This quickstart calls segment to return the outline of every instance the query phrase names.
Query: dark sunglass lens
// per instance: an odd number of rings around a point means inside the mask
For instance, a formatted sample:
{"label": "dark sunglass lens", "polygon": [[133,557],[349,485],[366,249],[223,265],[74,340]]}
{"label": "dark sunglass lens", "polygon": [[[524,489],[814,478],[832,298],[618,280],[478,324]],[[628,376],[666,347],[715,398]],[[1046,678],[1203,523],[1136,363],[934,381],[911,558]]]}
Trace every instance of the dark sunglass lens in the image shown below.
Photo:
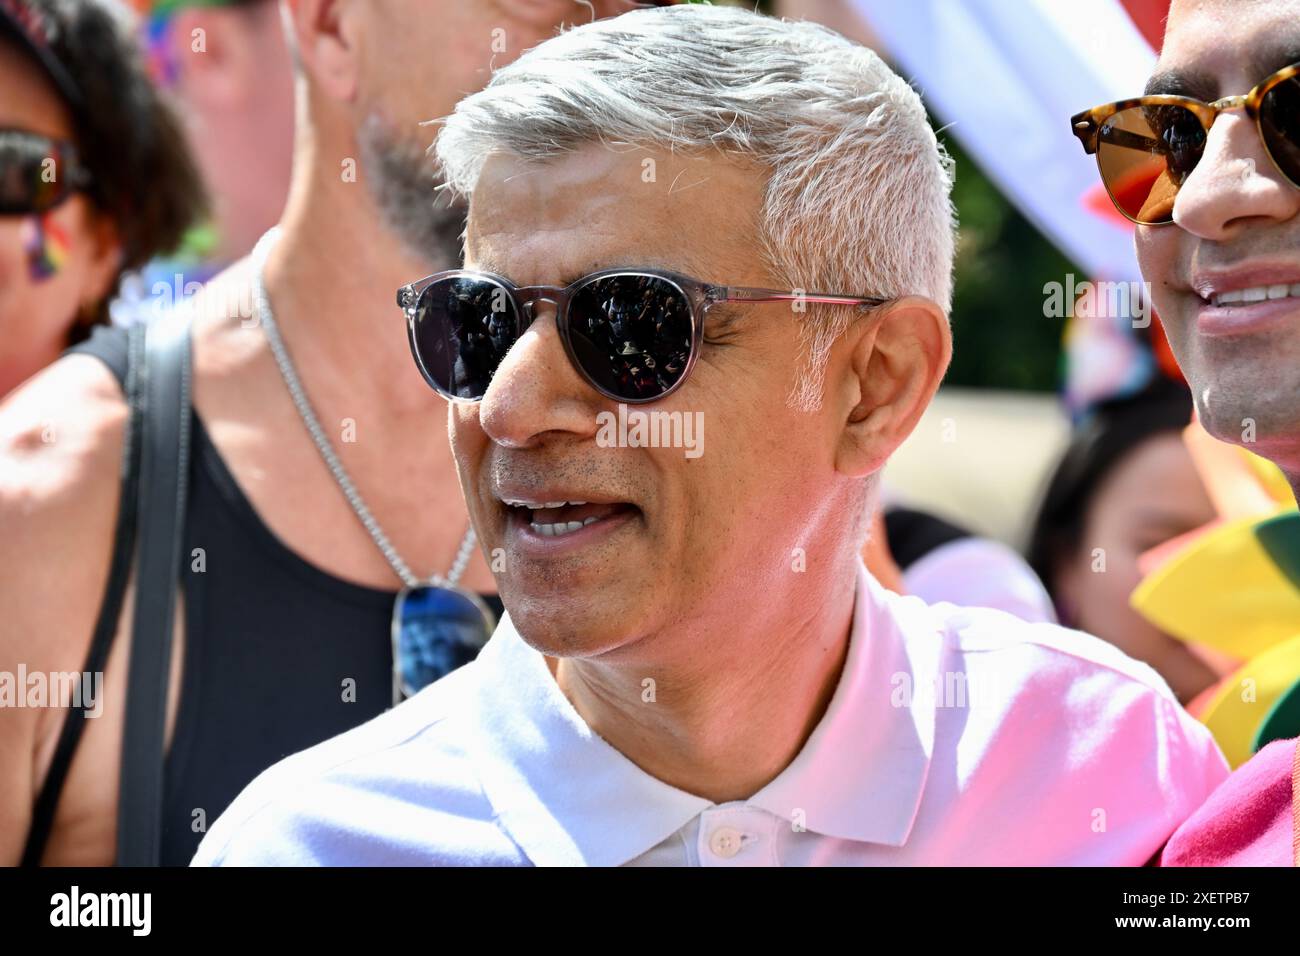
{"label": "dark sunglass lens", "polygon": [[477,597],[456,589],[430,586],[414,588],[403,593],[397,603],[393,624],[397,665],[403,694],[410,696],[459,667],[474,659],[491,635],[494,625],[491,613]]}
{"label": "dark sunglass lens", "polygon": [[0,213],[24,213],[41,212],[51,208],[70,190],[73,172],[69,162],[63,161],[55,144],[47,138],[19,131],[0,131]]}
{"label": "dark sunglass lens", "polygon": [[1280,82],[1269,90],[1262,99],[1259,116],[1260,131],[1267,149],[1280,170],[1293,184],[1300,186],[1300,75]]}
{"label": "dark sunglass lens", "polygon": [[1103,181],[1114,202],[1130,218],[1140,223],[1154,224],[1172,222],[1174,200],[1180,187],[1199,161],[1204,149],[1206,135],[1198,117],[1188,109],[1175,105],[1148,105],[1122,110],[1104,122],[1101,128],[1097,154]]}
{"label": "dark sunglass lens", "polygon": [[494,373],[517,337],[517,315],[514,302],[505,287],[492,280],[472,277],[455,277],[435,282],[423,291],[417,303],[413,329],[415,351],[428,376],[441,392],[453,398],[476,400],[483,397]]}
{"label": "dark sunglass lens", "polygon": [[569,342],[575,358],[585,373],[607,394],[630,401],[646,401],[663,395],[679,382],[689,362],[694,335],[690,302],[682,289],[665,278],[641,275],[614,275],[590,281],[576,292],[569,305]]}

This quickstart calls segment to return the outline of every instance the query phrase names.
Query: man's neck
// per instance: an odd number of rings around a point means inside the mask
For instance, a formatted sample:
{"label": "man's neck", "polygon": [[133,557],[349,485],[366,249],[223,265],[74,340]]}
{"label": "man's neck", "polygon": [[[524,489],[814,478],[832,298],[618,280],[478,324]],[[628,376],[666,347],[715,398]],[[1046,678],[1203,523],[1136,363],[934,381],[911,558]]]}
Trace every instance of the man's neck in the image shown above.
{"label": "man's neck", "polygon": [[346,384],[351,402],[376,403],[393,414],[435,411],[439,400],[417,374],[407,346],[403,317],[395,301],[397,288],[444,265],[417,261],[383,223],[363,182],[344,180],[336,163],[310,157],[298,163],[278,242],[267,260],[265,281],[274,316],[309,392],[327,388],[330,380]]}
{"label": "man's neck", "polygon": [[838,683],[847,654],[854,612],[856,573],[841,573],[818,582],[802,581],[797,593],[764,596],[739,616],[734,605],[677,632],[649,637],[639,643],[667,651],[663,666],[608,664],[599,660],[547,659],[561,689],[591,729],[648,773],[680,789],[719,803],[747,799],[776,777],[796,757],[823,716]]}

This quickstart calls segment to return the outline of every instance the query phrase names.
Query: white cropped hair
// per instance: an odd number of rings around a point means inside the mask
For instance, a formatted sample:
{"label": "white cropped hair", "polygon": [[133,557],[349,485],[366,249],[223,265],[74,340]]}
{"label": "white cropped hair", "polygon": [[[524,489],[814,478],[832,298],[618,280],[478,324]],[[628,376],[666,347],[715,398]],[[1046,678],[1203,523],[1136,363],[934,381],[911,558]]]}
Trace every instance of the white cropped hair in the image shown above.
{"label": "white cropped hair", "polygon": [[[922,295],[950,310],[956,223],[951,198],[953,163],[934,134],[918,94],[873,52],[815,23],[775,19],[738,8],[692,4],[640,10],[570,29],[495,72],[486,88],[460,101],[433,146],[447,187],[468,198],[489,155],[503,151],[541,163],[592,143],[647,147],[697,154],[716,149],[755,162],[769,170],[758,240],[767,266],[787,289],[880,296]],[[820,406],[824,361],[833,342],[849,323],[853,309],[810,305],[804,330],[805,362],[790,403],[809,409]],[[727,282],[727,277],[700,276],[707,281]]]}

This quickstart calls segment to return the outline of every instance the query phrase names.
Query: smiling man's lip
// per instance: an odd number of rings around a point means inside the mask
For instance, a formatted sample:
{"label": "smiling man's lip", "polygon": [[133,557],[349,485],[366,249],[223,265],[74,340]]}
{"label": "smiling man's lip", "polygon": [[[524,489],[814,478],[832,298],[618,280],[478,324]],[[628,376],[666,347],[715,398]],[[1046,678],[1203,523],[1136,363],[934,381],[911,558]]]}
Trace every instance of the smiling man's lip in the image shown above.
{"label": "smiling man's lip", "polygon": [[1196,313],[1196,329],[1202,335],[1211,337],[1243,336],[1263,333],[1293,320],[1300,312],[1300,296],[1292,297],[1287,297],[1216,304],[1210,301],[1203,301]]}
{"label": "smiling man's lip", "polygon": [[1300,284],[1300,264],[1288,262],[1259,262],[1221,270],[1205,269],[1199,270],[1192,276],[1191,288],[1203,301],[1212,302],[1217,297],[1246,290],[1268,289],[1283,286],[1291,287]]}

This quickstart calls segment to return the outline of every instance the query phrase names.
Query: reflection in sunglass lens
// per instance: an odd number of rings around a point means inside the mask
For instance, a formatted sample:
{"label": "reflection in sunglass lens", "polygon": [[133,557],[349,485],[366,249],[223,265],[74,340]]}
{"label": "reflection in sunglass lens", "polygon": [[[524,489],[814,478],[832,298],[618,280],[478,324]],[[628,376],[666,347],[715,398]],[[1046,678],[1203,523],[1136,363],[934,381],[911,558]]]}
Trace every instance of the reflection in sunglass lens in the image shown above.
{"label": "reflection in sunglass lens", "polygon": [[436,281],[423,291],[417,303],[414,320],[414,344],[416,353],[428,376],[444,394],[460,399],[480,399],[486,392],[492,376],[517,337],[518,319],[514,301],[503,285],[490,280],[464,277],[455,277]]}
{"label": "reflection in sunglass lens", "polygon": [[45,137],[16,130],[1,130],[0,135],[0,214],[23,214],[48,210],[72,190],[72,171],[61,159],[60,151],[55,143]]}
{"label": "reflection in sunglass lens", "polygon": [[643,401],[662,396],[680,380],[689,361],[693,339],[692,311],[686,294],[673,282],[656,276],[634,275],[614,275],[591,281],[576,291],[569,305],[569,343],[577,362],[593,381],[609,395],[630,401]]}
{"label": "reflection in sunglass lens", "polygon": [[1115,204],[1129,217],[1140,223],[1152,224],[1172,221],[1173,205],[1178,190],[1199,161],[1204,149],[1206,133],[1197,116],[1189,110],[1177,105],[1147,105],[1121,110],[1105,121],[1100,131],[1097,155],[1103,181]]}
{"label": "reflection in sunglass lens", "polygon": [[1262,99],[1259,112],[1260,130],[1265,144],[1279,170],[1293,183],[1300,187],[1300,75],[1280,82],[1269,90]]}

